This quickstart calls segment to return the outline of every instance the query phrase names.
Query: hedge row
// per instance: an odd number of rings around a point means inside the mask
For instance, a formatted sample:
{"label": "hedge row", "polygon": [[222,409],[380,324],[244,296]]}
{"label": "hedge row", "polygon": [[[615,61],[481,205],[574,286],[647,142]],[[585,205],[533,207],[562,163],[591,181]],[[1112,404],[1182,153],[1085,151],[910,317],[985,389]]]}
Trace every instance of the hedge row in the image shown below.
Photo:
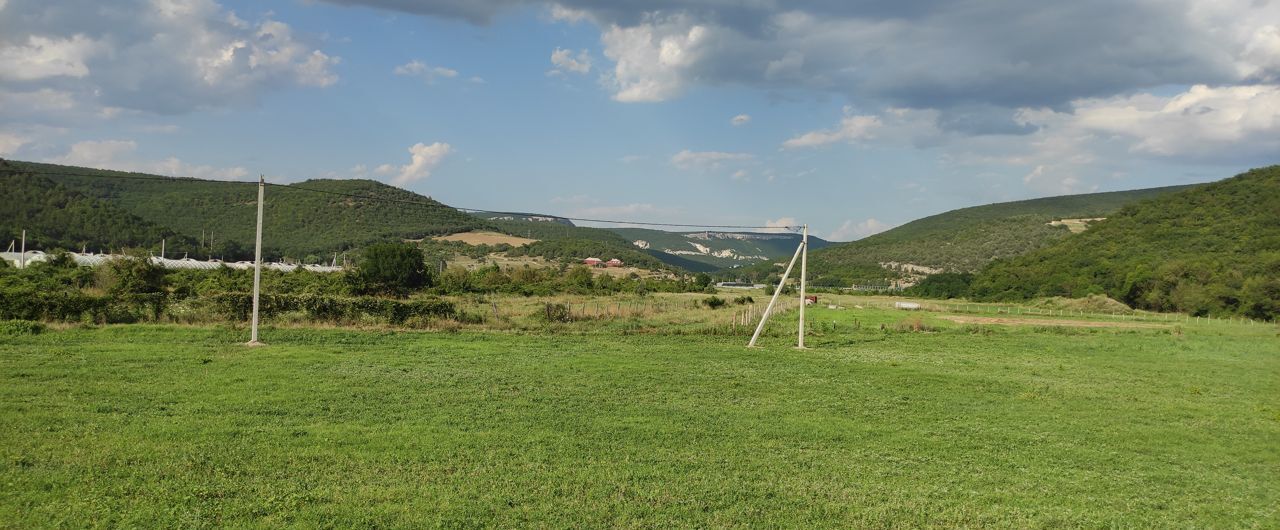
{"label": "hedge row", "polygon": [[77,292],[62,291],[6,290],[0,292],[0,319],[43,321],[73,321],[90,320],[96,322],[134,322],[142,320],[156,320],[162,315],[167,303],[167,296],[163,293],[110,296],[98,296]]}
{"label": "hedge row", "polygon": [[[383,319],[394,324],[401,324],[411,317],[428,318],[447,318],[455,315],[455,306],[448,301],[436,299],[425,299],[404,301],[369,297],[346,298],[318,295],[261,295],[259,313],[266,318],[285,312],[302,311],[314,320],[332,322],[357,319],[365,315]],[[252,296],[248,293],[219,293],[205,297],[217,314],[230,320],[248,320],[252,310]]]}
{"label": "hedge row", "polygon": [[[173,300],[164,293],[96,296],[79,292],[59,291],[47,292],[19,289],[0,291],[0,320],[63,321],[89,321],[101,323],[120,323],[161,320]],[[454,317],[456,312],[452,302],[436,299],[428,299],[404,301],[369,297],[349,298],[318,295],[277,295],[263,294],[261,298],[260,315],[266,318],[286,312],[301,311],[315,321],[338,322],[370,317],[382,319],[394,324],[400,324],[413,317],[428,319]],[[230,321],[244,321],[249,319],[252,309],[252,296],[248,293],[218,293],[196,299],[197,303],[207,307],[214,316]]]}

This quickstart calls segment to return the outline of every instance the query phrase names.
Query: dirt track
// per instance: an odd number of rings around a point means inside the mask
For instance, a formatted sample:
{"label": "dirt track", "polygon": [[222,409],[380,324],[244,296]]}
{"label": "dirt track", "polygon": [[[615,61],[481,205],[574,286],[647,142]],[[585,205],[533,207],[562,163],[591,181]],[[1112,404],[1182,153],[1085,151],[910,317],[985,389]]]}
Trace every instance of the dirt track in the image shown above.
{"label": "dirt track", "polygon": [[949,315],[938,317],[940,318],[963,324],[1026,325],[1062,326],[1098,328],[1102,327],[1115,328],[1162,328],[1166,326],[1162,324],[1131,322],[1115,322],[1072,320],[1059,320],[1001,317],[962,316]]}

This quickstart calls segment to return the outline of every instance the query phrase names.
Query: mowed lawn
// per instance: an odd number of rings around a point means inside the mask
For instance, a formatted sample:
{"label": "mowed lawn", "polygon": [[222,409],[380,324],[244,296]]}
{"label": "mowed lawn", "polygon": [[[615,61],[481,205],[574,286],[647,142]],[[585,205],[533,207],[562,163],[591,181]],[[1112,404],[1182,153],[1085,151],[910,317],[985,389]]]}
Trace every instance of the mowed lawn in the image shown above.
{"label": "mowed lawn", "polygon": [[1274,326],[1221,326],[1168,330],[1049,331],[1026,328],[951,328],[929,333],[899,333],[870,329],[833,331],[811,339],[816,348],[798,352],[772,336],[767,347],[747,351],[739,338],[699,336],[536,335],[275,329],[265,332],[269,347],[250,349],[236,344],[245,334],[224,328],[129,326],[48,331],[42,335],[0,338],[0,527],[111,526],[173,527],[268,526],[567,526],[586,527],[725,526],[1280,527],[1280,339]]}

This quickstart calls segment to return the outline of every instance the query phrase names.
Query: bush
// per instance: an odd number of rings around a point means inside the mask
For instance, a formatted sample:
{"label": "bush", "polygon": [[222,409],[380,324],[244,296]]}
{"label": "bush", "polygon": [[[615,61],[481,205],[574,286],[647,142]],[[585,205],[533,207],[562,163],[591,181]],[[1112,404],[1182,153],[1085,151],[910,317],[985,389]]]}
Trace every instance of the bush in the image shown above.
{"label": "bush", "polygon": [[[365,297],[349,298],[309,295],[264,295],[260,299],[260,316],[268,318],[290,311],[303,311],[314,320],[336,323],[358,321],[372,317],[394,324],[402,324],[411,318],[424,319],[456,317],[456,310],[452,303],[434,298],[405,301],[381,298]],[[249,319],[252,311],[252,295],[248,293],[221,293],[207,297],[216,314],[229,320],[244,321]]]}
{"label": "bush", "polygon": [[754,299],[750,296],[739,296],[732,301],[736,304],[739,305],[754,304]]}
{"label": "bush", "polygon": [[717,309],[724,306],[726,304],[726,300],[715,296],[711,296],[702,300],[702,303],[712,310]]}
{"label": "bush", "polygon": [[422,252],[416,247],[407,243],[394,242],[375,244],[364,249],[358,268],[350,275],[353,291],[359,294],[383,294],[403,297],[413,291],[430,286],[431,278],[427,270]]}
{"label": "bush", "polygon": [[123,295],[157,293],[163,292],[165,287],[165,270],[146,257],[136,256],[131,256],[119,259],[113,259],[100,269],[100,284],[110,295]]}
{"label": "bush", "polygon": [[943,299],[964,298],[969,296],[970,290],[974,275],[967,273],[941,273],[928,276],[919,283],[906,290],[906,294],[912,296],[937,299]]}
{"label": "bush", "polygon": [[33,335],[42,333],[45,329],[44,324],[28,320],[14,320],[0,321],[0,336],[10,336]]}
{"label": "bush", "polygon": [[566,304],[558,303],[546,303],[543,310],[539,315],[547,322],[567,323],[572,321],[572,315],[570,307]]}

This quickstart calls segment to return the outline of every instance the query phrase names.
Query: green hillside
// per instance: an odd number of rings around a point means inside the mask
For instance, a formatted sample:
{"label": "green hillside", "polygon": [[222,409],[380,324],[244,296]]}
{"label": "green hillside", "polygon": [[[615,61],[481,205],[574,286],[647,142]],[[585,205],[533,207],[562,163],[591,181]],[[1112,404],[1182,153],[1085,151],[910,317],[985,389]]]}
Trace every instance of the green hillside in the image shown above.
{"label": "green hillside", "polygon": [[[24,229],[28,230],[28,248],[46,250],[61,248],[77,250],[84,244],[93,250],[138,247],[158,251],[163,238],[171,256],[186,254],[196,258],[251,259],[256,218],[256,185],[239,182],[220,182],[17,161],[0,161],[0,174],[9,200],[0,210],[0,234],[12,240]],[[472,230],[492,230],[541,240],[537,243],[509,252],[570,261],[593,255],[615,257],[644,268],[680,268],[680,260],[663,260],[632,245],[627,239],[607,230],[575,226],[566,220],[532,221],[533,215],[504,220],[463,213],[431,199],[402,189],[369,180],[310,180],[288,185],[272,185],[266,188],[264,254],[271,259],[285,257],[318,262],[337,252],[388,239],[418,239]],[[366,200],[359,197],[374,197],[385,200]]]}
{"label": "green hillside", "polygon": [[[620,235],[637,247],[648,250],[659,256],[665,255],[704,265],[713,269],[739,267],[790,257],[794,252],[801,238],[800,234],[788,233],[777,234],[765,233],[709,231],[689,232],[676,232],[639,228],[617,228],[609,230]],[[810,248],[824,248],[831,243],[810,235]]]}
{"label": "green hillside", "polygon": [[[481,221],[415,193],[368,180],[311,180],[285,186],[269,186],[266,191],[264,253],[271,257],[318,258],[327,253],[358,247],[374,241],[396,238],[416,238],[457,232],[484,226]],[[85,168],[10,161],[0,172],[7,183],[26,172],[55,182],[64,189],[100,201],[149,223],[195,240],[212,238],[214,243],[208,254],[229,259],[247,258],[251,254],[256,218],[256,185],[177,178]],[[130,222],[118,221],[99,227],[103,234],[131,234]],[[339,195],[299,190],[298,186],[337,193],[420,203],[414,204],[362,200]],[[0,217],[0,228],[19,228],[22,218]],[[155,240],[125,238],[131,245],[146,246],[159,245]],[[106,178],[102,176],[144,177],[140,179]]]}
{"label": "green hillside", "polygon": [[1199,314],[1237,314],[1265,318],[1280,316],[1280,165],[1251,171],[1223,181],[1163,195],[1128,206],[1083,233],[1064,238],[1052,246],[1012,259],[994,263],[975,278],[971,293],[982,299],[1018,299],[1039,296],[1079,296],[1104,293],[1136,307],[1154,310],[1173,310]]}
{"label": "green hillside", "polygon": [[52,249],[57,248],[106,252],[127,247],[158,245],[162,239],[166,240],[166,248],[172,250],[174,255],[197,251],[198,241],[182,236],[170,229],[144,220],[113,204],[93,198],[67,188],[44,176],[29,174],[6,174],[0,177],[5,191],[4,200],[0,202],[0,218],[5,222],[0,227],[0,239],[6,247],[11,241],[19,239],[25,229],[27,249]]}
{"label": "green hillside", "polygon": [[889,262],[906,263],[930,268],[973,273],[993,260],[1016,256],[1047,246],[1068,236],[1070,232],[1065,227],[1048,225],[1052,220],[1106,217],[1131,203],[1184,190],[1187,185],[1137,190],[1052,197],[964,208],[926,217],[854,242],[833,245],[810,253],[809,270],[817,285],[841,286],[882,279],[888,274],[879,264]]}

